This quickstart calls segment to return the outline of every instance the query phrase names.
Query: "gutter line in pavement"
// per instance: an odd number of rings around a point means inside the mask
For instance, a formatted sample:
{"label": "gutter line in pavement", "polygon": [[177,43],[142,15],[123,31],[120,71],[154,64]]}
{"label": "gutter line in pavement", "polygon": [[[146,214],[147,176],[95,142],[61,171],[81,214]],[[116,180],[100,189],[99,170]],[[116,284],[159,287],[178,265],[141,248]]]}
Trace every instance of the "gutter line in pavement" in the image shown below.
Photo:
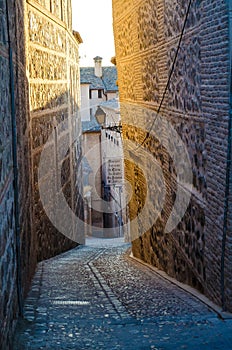
{"label": "gutter line in pavement", "polygon": [[190,286],[180,282],[174,278],[168,276],[166,272],[160,270],[154,266],[150,265],[139,259],[133,256],[133,253],[131,253],[128,258],[141,265],[142,265],[148,269],[153,273],[175,285],[184,291],[190,294],[197,299],[203,303],[210,309],[217,314],[218,317],[224,320],[228,319],[232,319],[232,313],[226,312],[223,311],[219,306],[214,303],[204,295],[202,294],[197,290]]}

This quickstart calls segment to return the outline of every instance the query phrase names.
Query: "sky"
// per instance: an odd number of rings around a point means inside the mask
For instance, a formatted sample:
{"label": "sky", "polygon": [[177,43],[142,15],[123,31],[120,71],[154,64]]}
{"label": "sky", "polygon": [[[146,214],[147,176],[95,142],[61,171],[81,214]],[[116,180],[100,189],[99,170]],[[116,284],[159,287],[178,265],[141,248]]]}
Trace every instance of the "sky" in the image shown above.
{"label": "sky", "polygon": [[110,61],[115,54],[112,21],[112,0],[72,0],[73,22],[73,29],[79,32],[83,40],[83,44],[80,44],[80,66],[93,66],[94,64],[93,58],[100,55],[103,59],[103,65],[105,66],[112,65]]}

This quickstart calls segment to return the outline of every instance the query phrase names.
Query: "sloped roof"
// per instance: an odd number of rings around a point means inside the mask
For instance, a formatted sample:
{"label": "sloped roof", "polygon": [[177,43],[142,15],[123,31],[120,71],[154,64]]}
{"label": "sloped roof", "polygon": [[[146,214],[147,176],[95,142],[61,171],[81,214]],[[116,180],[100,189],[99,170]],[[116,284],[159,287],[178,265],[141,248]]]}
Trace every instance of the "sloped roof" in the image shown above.
{"label": "sloped roof", "polygon": [[120,111],[120,106],[119,99],[117,98],[113,98],[115,99],[109,99],[111,100],[101,102],[100,105],[101,107],[109,109],[116,111]]}
{"label": "sloped roof", "polygon": [[80,80],[82,84],[86,83],[90,84],[90,89],[96,90],[100,89],[104,89],[106,92],[117,91],[118,91],[118,86],[116,85],[117,77],[117,71],[116,67],[112,66],[113,67],[110,66],[106,67],[102,67],[102,74],[103,74],[102,78],[97,77],[94,73],[95,71],[94,67],[84,67],[80,68]]}
{"label": "sloped roof", "polygon": [[73,34],[75,38],[79,44],[83,43],[82,37],[81,36],[79,32],[73,30]]}
{"label": "sloped roof", "polygon": [[82,121],[82,133],[91,132],[99,132],[101,131],[101,127],[98,123],[95,117],[96,116],[91,116],[90,119],[90,121]]}

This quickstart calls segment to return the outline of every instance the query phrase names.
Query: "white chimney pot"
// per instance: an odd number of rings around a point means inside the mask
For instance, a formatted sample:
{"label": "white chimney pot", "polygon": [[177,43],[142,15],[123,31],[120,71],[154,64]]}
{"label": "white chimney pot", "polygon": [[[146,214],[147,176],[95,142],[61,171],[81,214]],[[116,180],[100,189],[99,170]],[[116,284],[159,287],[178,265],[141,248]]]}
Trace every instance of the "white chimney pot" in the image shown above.
{"label": "white chimney pot", "polygon": [[94,59],[95,65],[95,76],[99,77],[100,79],[102,76],[102,58],[100,56],[96,56]]}

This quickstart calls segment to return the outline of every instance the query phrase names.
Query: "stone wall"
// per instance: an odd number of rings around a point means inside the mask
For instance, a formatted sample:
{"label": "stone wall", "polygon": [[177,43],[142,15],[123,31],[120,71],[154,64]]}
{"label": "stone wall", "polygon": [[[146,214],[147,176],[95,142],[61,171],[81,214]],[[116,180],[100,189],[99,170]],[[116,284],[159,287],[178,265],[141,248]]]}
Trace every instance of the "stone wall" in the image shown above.
{"label": "stone wall", "polygon": [[[76,245],[56,230],[46,214],[42,205],[38,185],[38,168],[43,148],[52,132],[56,133],[50,146],[56,156],[63,142],[68,138],[71,145],[74,132],[77,136],[74,143],[67,153],[62,168],[62,190],[71,209],[82,218],[81,181],[81,169],[80,165],[81,149],[81,126],[77,111],[80,101],[79,63],[78,44],[71,31],[71,8],[68,0],[64,1],[60,7],[60,1],[40,1],[27,1],[27,17],[26,22],[27,44],[27,69],[30,87],[30,110],[32,141],[33,190],[34,204],[35,229],[38,237],[38,260],[47,258]],[[54,206],[54,196],[51,192],[49,200],[49,209]],[[51,166],[44,175],[44,182],[54,170]],[[69,127],[64,130],[59,128],[61,121]],[[73,235],[77,228],[73,226]]]}
{"label": "stone wall", "polygon": [[[0,112],[0,349],[7,349],[11,340],[19,310],[20,299],[26,294],[36,263],[36,242],[32,224],[32,205],[30,169],[31,161],[30,157],[28,87],[26,75],[24,29],[24,5],[22,0],[12,1],[7,1],[9,17],[7,14],[6,1],[0,1],[0,21],[1,25],[0,38],[0,73],[1,77]],[[15,116],[16,121],[15,140],[17,147],[17,160],[13,155],[13,137],[12,120]],[[11,47],[13,57],[11,64],[9,53]],[[18,209],[15,200],[17,195],[20,203]],[[14,181],[16,175],[15,168],[18,173],[18,181]],[[12,66],[13,80],[10,74],[10,66]],[[10,30],[8,35],[8,24]]]}
{"label": "stone wall", "polygon": [[[57,130],[56,144],[49,146],[62,148],[61,139],[68,139],[69,148],[65,158],[62,162],[61,183],[61,189],[70,207],[78,216],[82,217],[81,177],[82,173],[80,164],[81,150],[81,126],[77,111],[80,102],[78,60],[78,44],[71,30],[71,11],[70,0],[56,1],[45,1],[1,0],[0,5],[0,74],[1,78],[0,111],[0,349],[8,350],[12,348],[11,343],[17,319],[20,312],[23,300],[26,295],[38,260],[49,257],[62,252],[77,244],[66,238],[56,230],[46,215],[40,201],[40,195],[38,191],[38,166],[41,152],[51,132]],[[67,120],[69,127],[66,131],[58,127],[58,122]],[[78,232],[74,219],[69,225],[72,232]]]}
{"label": "stone wall", "polygon": [[[225,276],[225,298],[223,307],[232,311],[231,282],[231,230],[229,224],[225,233],[225,214],[229,213],[230,207],[225,207],[229,114],[229,10],[227,1],[213,0],[192,1],[186,27],[170,83],[159,113],[161,120],[171,123],[187,149],[191,163],[193,178],[193,188],[189,205],[183,218],[176,228],[170,233],[165,233],[165,227],[175,201],[177,186],[177,175],[175,166],[166,148],[158,142],[157,138],[147,134],[146,126],[151,127],[152,120],[144,121],[144,129],[135,106],[157,111],[164,93],[187,12],[188,1],[176,0],[132,0],[125,2],[121,0],[113,0],[113,12],[119,87],[122,106],[135,105],[133,113],[128,112],[128,108],[122,108],[123,131],[124,137],[142,146],[152,155],[161,168],[165,181],[165,198],[163,208],[157,220],[153,223],[154,213],[150,212],[146,218],[151,221],[150,229],[145,232],[138,222],[136,236],[142,236],[132,242],[134,255],[164,270],[170,275],[197,288],[218,304],[222,304],[223,276]],[[145,202],[144,187],[149,189],[149,180],[144,177],[142,169],[138,169],[130,161],[126,161],[128,178],[132,184],[134,195],[130,203],[131,218],[136,216]],[[156,186],[152,201],[156,202],[159,191],[158,183],[162,180],[157,172],[154,176]],[[225,267],[221,264],[223,260],[223,237],[226,245]],[[163,140],[169,134],[162,131]]]}
{"label": "stone wall", "polygon": [[88,131],[83,134],[83,152],[86,156],[89,168],[88,183],[88,188],[90,185],[91,191],[91,225],[95,227],[95,229],[91,228],[91,235],[95,236],[99,236],[102,234],[103,220],[103,216],[102,212],[93,208],[101,207],[102,183],[101,157],[101,135],[99,131],[95,132]]}

